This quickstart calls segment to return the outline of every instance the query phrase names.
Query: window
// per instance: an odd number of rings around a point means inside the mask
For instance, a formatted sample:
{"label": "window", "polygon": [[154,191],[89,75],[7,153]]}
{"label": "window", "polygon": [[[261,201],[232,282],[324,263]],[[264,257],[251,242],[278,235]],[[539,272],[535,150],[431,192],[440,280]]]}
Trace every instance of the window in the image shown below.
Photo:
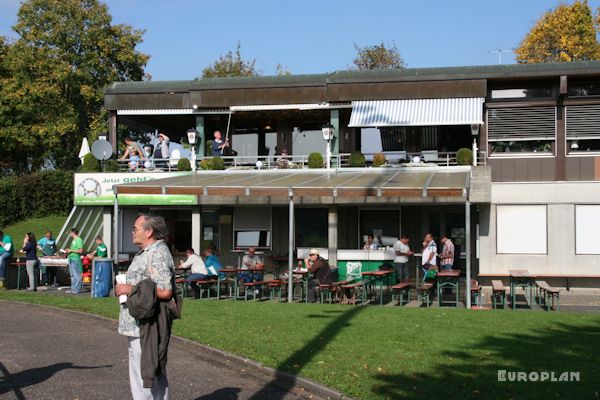
{"label": "window", "polygon": [[326,143],[323,139],[322,131],[306,131],[294,130],[292,133],[292,151],[294,155],[308,155],[313,152],[318,152],[325,155],[326,149]]}
{"label": "window", "polygon": [[496,205],[497,251],[498,254],[547,254],[547,209],[546,205]]}
{"label": "window", "polygon": [[597,231],[597,227],[600,226],[600,205],[575,205],[575,212],[576,244],[576,254],[600,254],[600,240],[598,240]]}
{"label": "window", "polygon": [[508,88],[492,89],[490,95],[491,99],[502,99],[525,98],[538,98],[553,97],[553,91],[551,87],[528,87],[526,88]]}
{"label": "window", "polygon": [[556,107],[513,107],[509,108],[488,109],[488,140],[492,155],[517,153],[518,154],[526,153],[540,155],[549,155],[553,154],[556,130]]}
{"label": "window", "polygon": [[233,218],[234,240],[234,247],[239,248],[255,247],[262,248],[271,248],[271,208],[267,207],[256,207],[240,207],[235,209]]}
{"label": "window", "polygon": [[577,105],[566,107],[566,127],[567,149],[568,154],[584,154],[592,152],[600,152],[600,105]]}
{"label": "window", "polygon": [[328,208],[297,208],[295,211],[295,243],[296,247],[305,247],[328,248]]}
{"label": "window", "polygon": [[590,82],[575,82],[573,83],[569,82],[568,89],[568,95],[571,97],[597,96],[600,96],[600,82],[588,81]]}

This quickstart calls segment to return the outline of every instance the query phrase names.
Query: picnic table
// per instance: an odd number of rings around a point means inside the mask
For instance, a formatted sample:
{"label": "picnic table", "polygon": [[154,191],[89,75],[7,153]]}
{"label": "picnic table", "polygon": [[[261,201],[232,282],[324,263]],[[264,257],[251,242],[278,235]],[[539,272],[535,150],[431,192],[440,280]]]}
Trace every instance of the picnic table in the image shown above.
{"label": "picnic table", "polygon": [[[452,270],[442,270],[437,273],[437,280],[438,278],[437,288],[438,306],[441,306],[442,303],[451,303],[458,307],[459,301],[459,293],[460,281],[459,279],[461,271],[460,269],[454,269]],[[455,293],[455,300],[442,301],[442,291],[446,288],[454,289]]]}
{"label": "picnic table", "polygon": [[10,264],[12,266],[14,266],[18,268],[17,277],[17,290],[20,290],[20,283],[21,271],[21,267],[25,267],[26,266],[26,262],[24,261],[17,261]]}
{"label": "picnic table", "polygon": [[526,301],[530,307],[534,301],[533,294],[536,286],[535,277],[534,275],[530,274],[528,270],[520,270],[513,269],[509,270],[510,280],[510,293],[513,310],[516,308],[515,300],[516,296],[516,287],[522,287],[525,292]]}
{"label": "picnic table", "polygon": [[[361,273],[365,282],[366,289],[367,291],[371,290],[373,295],[374,294],[376,286],[379,286],[380,291],[379,293],[380,301],[380,305],[384,304],[383,303],[383,286],[385,281],[386,285],[389,286],[389,280],[396,271],[392,269],[387,270],[383,270],[367,271]],[[368,294],[371,296],[371,293]]]}
{"label": "picnic table", "polygon": [[[239,296],[238,289],[239,291],[239,282],[238,273],[243,272],[265,272],[264,268],[223,268],[218,271],[220,272],[219,277],[217,281],[217,298],[220,298],[220,287],[223,282],[227,280],[227,275],[233,278],[234,289],[234,293],[233,297],[235,301]],[[253,274],[252,279],[254,282],[255,278]],[[221,278],[221,274],[225,276]]]}

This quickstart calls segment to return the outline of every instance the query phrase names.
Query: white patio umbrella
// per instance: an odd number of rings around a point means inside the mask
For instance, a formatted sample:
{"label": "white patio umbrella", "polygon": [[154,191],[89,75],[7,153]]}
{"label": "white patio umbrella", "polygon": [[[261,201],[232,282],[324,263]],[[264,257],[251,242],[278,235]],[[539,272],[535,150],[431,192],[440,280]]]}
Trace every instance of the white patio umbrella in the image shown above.
{"label": "white patio umbrella", "polygon": [[91,152],[90,147],[88,141],[86,137],[84,137],[82,141],[82,144],[79,153],[78,157],[80,158],[82,165],[84,160],[85,155]]}

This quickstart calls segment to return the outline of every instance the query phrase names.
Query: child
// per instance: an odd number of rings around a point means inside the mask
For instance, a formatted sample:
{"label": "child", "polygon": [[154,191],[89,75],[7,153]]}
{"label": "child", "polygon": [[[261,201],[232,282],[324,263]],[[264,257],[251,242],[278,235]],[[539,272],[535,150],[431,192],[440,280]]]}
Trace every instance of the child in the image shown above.
{"label": "child", "polygon": [[137,149],[136,151],[135,149],[131,151],[131,155],[129,159],[129,168],[131,172],[135,172],[137,169],[140,161],[140,157],[138,155]]}

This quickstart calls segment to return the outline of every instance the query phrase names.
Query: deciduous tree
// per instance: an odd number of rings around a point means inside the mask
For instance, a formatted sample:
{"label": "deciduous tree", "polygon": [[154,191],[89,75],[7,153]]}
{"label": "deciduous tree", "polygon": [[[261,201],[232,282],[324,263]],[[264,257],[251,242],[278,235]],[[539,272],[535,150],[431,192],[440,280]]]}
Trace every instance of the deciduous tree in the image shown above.
{"label": "deciduous tree", "polygon": [[572,5],[562,4],[552,10],[545,13],[521,42],[515,52],[517,61],[523,63],[567,62],[596,60],[600,60],[600,44],[597,39],[598,25],[598,16],[595,19],[587,1],[575,1]]}
{"label": "deciduous tree", "polygon": [[382,42],[381,44],[361,47],[354,45],[357,52],[357,54],[353,61],[354,67],[360,70],[376,70],[397,69],[401,69],[405,67],[405,64],[394,42],[393,46],[388,47]]}
{"label": "deciduous tree", "polygon": [[229,51],[224,55],[221,55],[218,60],[211,65],[205,68],[202,73],[202,78],[234,77],[240,77],[257,76],[259,74],[255,67],[256,60],[255,59],[247,61],[242,58],[241,53],[241,43],[238,41],[235,52]]}

